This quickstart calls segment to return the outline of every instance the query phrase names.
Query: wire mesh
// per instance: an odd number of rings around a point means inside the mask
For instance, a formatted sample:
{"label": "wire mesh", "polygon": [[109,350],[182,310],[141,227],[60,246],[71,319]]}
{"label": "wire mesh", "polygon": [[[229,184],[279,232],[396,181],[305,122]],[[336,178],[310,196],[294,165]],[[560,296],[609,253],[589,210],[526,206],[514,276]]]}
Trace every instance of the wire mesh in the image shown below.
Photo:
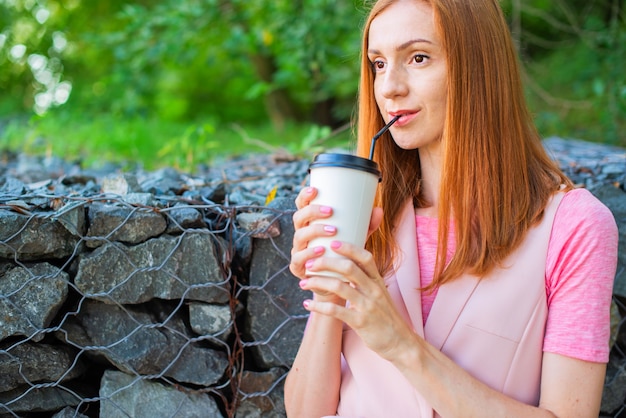
{"label": "wire mesh", "polygon": [[[297,348],[307,314],[275,291],[275,281],[282,280],[297,288],[295,279],[288,273],[289,252],[276,244],[279,223],[289,226],[293,210],[279,210],[264,206],[227,206],[206,202],[171,202],[153,207],[131,204],[120,198],[105,196],[86,198],[39,195],[8,200],[0,208],[0,253],[3,257],[0,266],[0,416],[187,417],[283,416],[282,383],[293,358],[285,355],[284,344]],[[251,292],[272,306],[271,316],[278,326],[265,336],[255,330],[244,304],[252,302]],[[264,283],[251,286],[249,269],[257,241],[266,241],[265,262],[277,270],[268,272]],[[237,219],[242,213],[257,215],[257,226],[241,228]],[[269,350],[272,360],[256,361],[258,347]],[[285,341],[280,331],[291,326],[293,339]],[[43,209],[32,207],[33,197],[45,203]],[[181,215],[182,210],[191,211],[193,222]]]}

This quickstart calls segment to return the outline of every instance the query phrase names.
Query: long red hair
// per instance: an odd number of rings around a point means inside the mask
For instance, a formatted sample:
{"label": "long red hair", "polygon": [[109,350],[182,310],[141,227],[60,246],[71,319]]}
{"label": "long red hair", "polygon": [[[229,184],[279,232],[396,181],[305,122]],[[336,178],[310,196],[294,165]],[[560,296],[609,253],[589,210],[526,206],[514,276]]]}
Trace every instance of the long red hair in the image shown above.
{"label": "long red hair", "polygon": [[[443,165],[438,213],[440,221],[437,261],[433,286],[441,285],[466,273],[483,276],[497,266],[521,243],[530,227],[540,220],[548,200],[562,184],[572,188],[571,183],[545,151],[526,105],[517,57],[507,24],[497,0],[414,0],[428,2],[434,10],[435,24],[446,55],[448,72],[447,113],[442,139]],[[427,205],[420,191],[421,172],[418,150],[401,150],[387,133],[378,140],[374,158],[380,165],[383,177],[377,196],[377,205],[383,208],[385,216],[380,228],[369,237],[367,247],[373,254],[382,274],[391,271],[396,250],[393,235],[394,225],[404,204],[411,198],[416,207]],[[359,93],[357,154],[368,157],[371,138],[384,124],[374,97],[374,75],[367,57],[369,30],[372,20],[394,2],[408,0],[378,0],[371,10],[363,31],[361,73]],[[456,253],[447,264],[446,252],[450,223],[442,220],[453,220],[456,236]]]}

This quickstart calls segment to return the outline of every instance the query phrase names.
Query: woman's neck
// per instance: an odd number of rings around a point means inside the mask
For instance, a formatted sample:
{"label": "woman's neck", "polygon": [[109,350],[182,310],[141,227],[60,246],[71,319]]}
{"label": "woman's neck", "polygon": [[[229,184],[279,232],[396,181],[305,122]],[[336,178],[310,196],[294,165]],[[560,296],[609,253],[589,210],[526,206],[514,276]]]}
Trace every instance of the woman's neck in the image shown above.
{"label": "woman's neck", "polygon": [[439,204],[439,193],[441,180],[442,164],[442,159],[440,147],[431,147],[419,150],[420,163],[422,180],[421,181],[421,193],[424,199],[428,203],[428,207],[421,207],[416,209],[416,214],[422,216],[437,217]]}

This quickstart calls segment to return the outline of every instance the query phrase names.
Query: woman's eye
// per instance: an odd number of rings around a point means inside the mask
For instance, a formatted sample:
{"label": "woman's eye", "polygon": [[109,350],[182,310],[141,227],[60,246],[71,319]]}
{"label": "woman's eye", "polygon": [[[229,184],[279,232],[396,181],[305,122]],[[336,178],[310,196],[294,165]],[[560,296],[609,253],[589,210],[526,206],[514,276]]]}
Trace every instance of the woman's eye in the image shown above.
{"label": "woman's eye", "polygon": [[421,54],[416,54],[412,59],[414,63],[420,64],[424,63],[429,57],[427,55]]}
{"label": "woman's eye", "polygon": [[375,71],[380,71],[384,69],[385,67],[385,63],[382,61],[380,60],[376,60],[372,62],[372,69]]}

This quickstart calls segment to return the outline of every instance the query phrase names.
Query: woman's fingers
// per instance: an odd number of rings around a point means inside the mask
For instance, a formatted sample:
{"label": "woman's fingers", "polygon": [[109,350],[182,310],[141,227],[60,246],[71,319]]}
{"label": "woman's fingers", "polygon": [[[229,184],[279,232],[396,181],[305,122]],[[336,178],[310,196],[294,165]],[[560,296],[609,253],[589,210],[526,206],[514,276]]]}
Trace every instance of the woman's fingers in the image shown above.
{"label": "woman's fingers", "polygon": [[[377,270],[371,254],[365,250],[359,249],[349,244],[341,243],[334,241],[331,245],[332,251],[344,246],[342,255],[353,257],[355,252],[359,254],[358,261],[345,257],[340,258],[323,256],[309,259],[305,262],[305,268],[308,272],[310,281],[304,281],[306,289],[322,295],[333,294],[340,298],[349,300],[351,304],[362,305],[370,305],[368,298],[378,299],[387,291],[384,282]],[[320,280],[316,272],[333,273],[342,279]]]}
{"label": "woman's fingers", "polygon": [[323,296],[333,295],[341,300],[348,300],[356,298],[357,290],[351,284],[338,278],[325,276],[312,275],[300,281],[299,285],[303,290],[307,290]]}
{"label": "woman's fingers", "polygon": [[312,248],[308,248],[309,242],[315,238],[333,236],[336,232],[336,228],[332,226],[321,223],[312,224],[313,221],[330,217],[332,214],[332,209],[326,206],[312,205],[310,203],[317,193],[316,189],[309,187],[302,190],[298,195],[296,199],[296,205],[298,209],[293,216],[293,220],[295,231],[293,237],[293,241],[291,253],[290,271],[297,277],[304,277],[306,269],[304,265],[309,259],[317,257],[323,254],[324,250],[322,247]]}
{"label": "woman's fingers", "polygon": [[327,218],[332,215],[332,208],[326,206],[314,205],[308,205],[296,211],[293,215],[293,221],[295,229],[299,229],[308,225],[314,220]]}
{"label": "woman's fingers", "polygon": [[290,270],[296,277],[303,277],[306,269],[305,263],[310,260],[319,257],[324,254],[325,248],[321,246],[308,247],[311,240],[317,237],[330,237],[336,234],[336,228],[329,225],[314,224],[298,229],[294,232],[293,241],[291,252],[291,257]]}
{"label": "woman's fingers", "polygon": [[317,190],[312,187],[307,187],[302,189],[296,198],[295,202],[298,210],[310,204],[311,200],[314,199],[317,194]]}
{"label": "woman's fingers", "polygon": [[298,251],[292,249],[291,257],[291,261],[289,267],[290,271],[297,277],[302,278],[305,276],[306,268],[306,263],[310,260],[321,256],[325,252],[325,248],[321,246],[317,246],[312,248],[306,248],[302,250]]}
{"label": "woman's fingers", "polygon": [[324,259],[323,261],[332,263],[337,266],[323,266],[318,268],[334,268],[337,273],[344,275],[352,282],[356,285],[362,286],[366,284],[365,279],[369,282],[373,280],[382,281],[378,268],[371,253],[365,249],[357,247],[351,243],[336,241],[332,241],[330,245],[331,250],[336,253],[343,256],[343,262],[333,262],[336,258]]}

